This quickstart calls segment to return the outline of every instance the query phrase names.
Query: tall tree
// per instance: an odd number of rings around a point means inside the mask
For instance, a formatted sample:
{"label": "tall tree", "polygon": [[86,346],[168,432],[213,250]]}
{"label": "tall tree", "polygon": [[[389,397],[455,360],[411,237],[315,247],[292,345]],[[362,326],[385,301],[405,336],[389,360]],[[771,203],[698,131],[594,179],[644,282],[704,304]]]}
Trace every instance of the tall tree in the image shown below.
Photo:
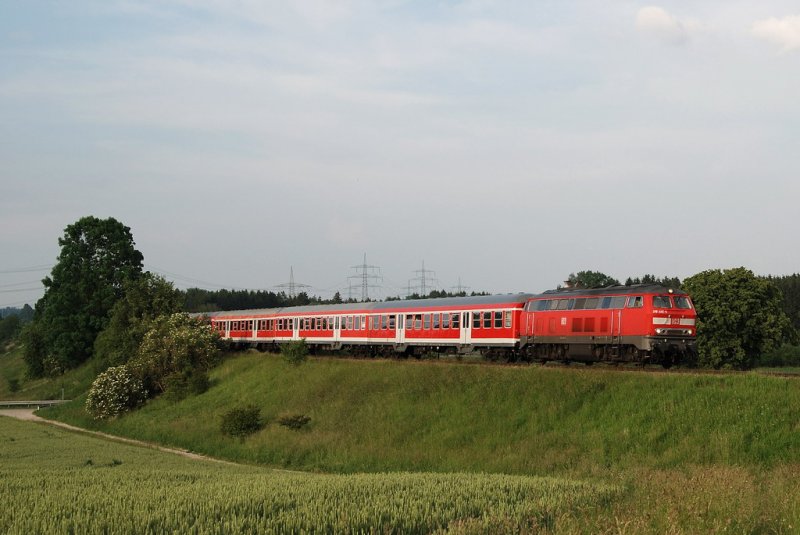
{"label": "tall tree", "polygon": [[32,332],[42,337],[40,343],[26,345],[26,357],[30,374],[58,374],[83,362],[92,356],[95,338],[108,324],[110,311],[116,301],[122,297],[124,282],[141,276],[143,256],[136,248],[129,228],[113,218],[103,219],[87,216],[66,227],[63,237],[59,238],[60,254],[50,276],[44,279],[45,293],[37,304]]}
{"label": "tall tree", "polygon": [[768,279],[756,276],[748,269],[741,267],[727,270],[708,270],[683,280],[683,287],[691,296],[698,314],[698,365],[712,368],[734,368],[741,369],[750,367],[755,363],[762,352],[777,348],[785,341],[793,339],[796,334],[782,308],[782,298],[780,290]]}

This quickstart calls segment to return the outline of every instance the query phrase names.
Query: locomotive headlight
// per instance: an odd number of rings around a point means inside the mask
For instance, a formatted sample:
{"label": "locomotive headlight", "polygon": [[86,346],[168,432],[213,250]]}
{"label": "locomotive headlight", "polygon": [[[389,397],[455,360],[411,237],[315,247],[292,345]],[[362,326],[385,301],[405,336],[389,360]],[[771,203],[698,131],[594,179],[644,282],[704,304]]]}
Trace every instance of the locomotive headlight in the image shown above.
{"label": "locomotive headlight", "polygon": [[659,328],[657,329],[656,330],[656,334],[663,334],[665,333],[665,329]]}

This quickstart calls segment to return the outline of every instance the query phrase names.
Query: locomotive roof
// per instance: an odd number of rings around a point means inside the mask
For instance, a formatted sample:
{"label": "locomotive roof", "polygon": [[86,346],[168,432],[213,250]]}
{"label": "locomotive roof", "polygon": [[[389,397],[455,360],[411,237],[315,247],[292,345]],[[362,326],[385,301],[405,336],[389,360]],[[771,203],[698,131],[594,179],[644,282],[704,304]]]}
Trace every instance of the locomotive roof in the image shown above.
{"label": "locomotive roof", "polygon": [[259,314],[301,313],[322,313],[354,311],[379,313],[380,311],[410,309],[422,307],[448,307],[457,308],[470,306],[524,303],[535,295],[525,293],[496,295],[406,300],[314,305],[274,308],[208,312],[200,314],[211,318],[216,317]]}
{"label": "locomotive roof", "polygon": [[638,284],[629,286],[623,285],[618,285],[601,288],[585,289],[587,288],[565,288],[545,291],[537,297],[573,296],[578,295],[587,295],[591,296],[600,295],[605,295],[645,293],[665,294],[670,293],[677,295],[689,295],[681,290],[672,289],[656,284]]}

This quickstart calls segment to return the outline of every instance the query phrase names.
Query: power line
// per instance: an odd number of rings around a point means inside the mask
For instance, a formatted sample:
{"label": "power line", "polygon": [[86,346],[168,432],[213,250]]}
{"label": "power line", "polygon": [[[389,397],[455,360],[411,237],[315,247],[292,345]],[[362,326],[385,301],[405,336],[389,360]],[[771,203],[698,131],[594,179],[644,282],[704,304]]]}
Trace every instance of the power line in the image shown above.
{"label": "power line", "polygon": [[53,266],[53,264],[47,264],[45,265],[31,266],[10,270],[0,270],[0,274],[10,274],[25,273],[50,270]]}
{"label": "power line", "polygon": [[32,281],[28,281],[10,284],[0,285],[0,288],[12,288],[27,285],[41,283],[41,281],[39,280],[36,280]]}
{"label": "power line", "polygon": [[28,288],[24,288],[8,290],[0,290],[0,293],[17,293],[36,290],[40,290],[43,288],[41,287],[30,287]]}

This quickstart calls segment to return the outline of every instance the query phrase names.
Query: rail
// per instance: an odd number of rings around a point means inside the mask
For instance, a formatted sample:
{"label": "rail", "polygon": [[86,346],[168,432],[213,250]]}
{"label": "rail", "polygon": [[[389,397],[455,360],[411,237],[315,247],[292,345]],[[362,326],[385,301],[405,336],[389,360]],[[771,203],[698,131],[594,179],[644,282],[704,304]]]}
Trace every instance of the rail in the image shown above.
{"label": "rail", "polygon": [[69,400],[65,400],[45,400],[23,401],[16,400],[4,401],[0,400],[0,408],[12,409],[15,408],[30,408],[35,407],[38,409],[44,407],[48,407],[68,402]]}

